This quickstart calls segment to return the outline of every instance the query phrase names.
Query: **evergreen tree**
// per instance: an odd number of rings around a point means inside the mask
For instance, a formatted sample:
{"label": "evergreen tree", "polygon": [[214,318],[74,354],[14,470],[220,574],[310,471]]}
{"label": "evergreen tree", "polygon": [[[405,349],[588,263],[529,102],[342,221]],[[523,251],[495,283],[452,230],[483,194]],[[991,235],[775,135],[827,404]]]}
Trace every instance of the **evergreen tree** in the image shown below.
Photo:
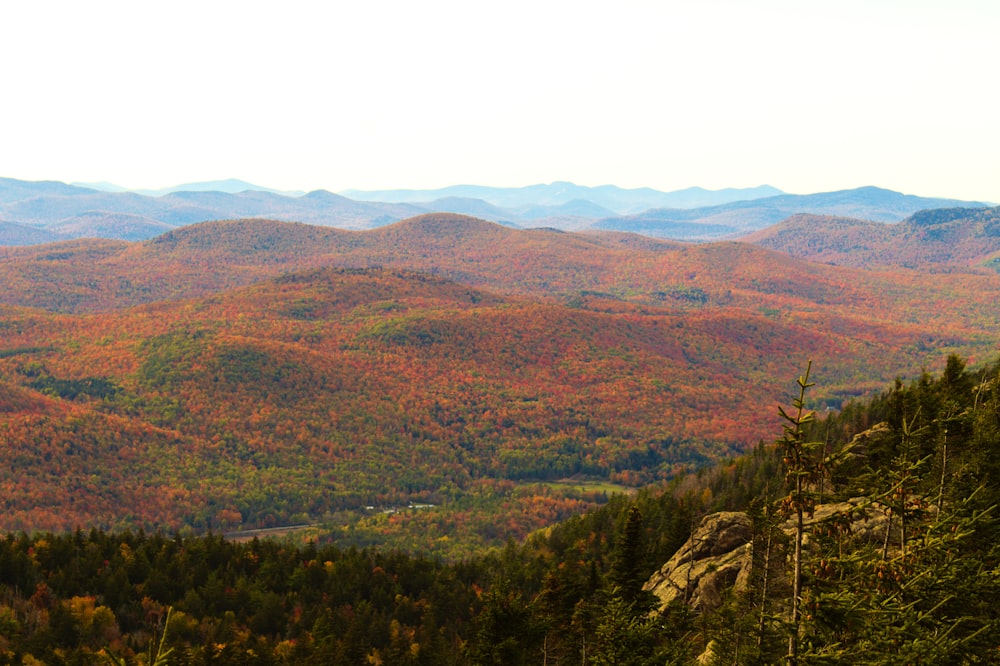
{"label": "evergreen tree", "polygon": [[814,412],[805,408],[806,391],[815,384],[808,382],[813,361],[809,361],[805,374],[798,379],[799,395],[793,402],[793,411],[789,413],[779,406],[779,413],[785,422],[783,426],[784,434],[779,443],[784,452],[785,478],[790,490],[784,502],[784,509],[794,517],[791,612],[787,657],[787,663],[791,666],[798,666],[799,641],[801,632],[803,565],[803,541],[805,533],[804,515],[812,513],[815,507],[815,498],[808,487],[818,479],[821,463],[816,461],[816,452],[823,444],[807,441],[805,428],[814,421]]}
{"label": "evergreen tree", "polygon": [[495,665],[502,666],[536,663],[537,645],[540,638],[540,628],[533,622],[530,610],[519,593],[511,589],[507,581],[499,581],[484,597],[482,609],[477,618],[475,632],[467,651],[470,663],[479,666]]}
{"label": "evergreen tree", "polygon": [[645,613],[651,608],[655,600],[652,594],[641,589],[653,571],[648,564],[646,540],[643,516],[638,506],[632,506],[629,510],[622,530],[617,540],[616,547],[612,555],[612,566],[608,577],[615,590],[615,595],[620,597],[626,604],[634,608],[636,613]]}
{"label": "evergreen tree", "polygon": [[594,632],[594,645],[588,662],[594,666],[642,666],[649,664],[654,652],[654,624],[648,615],[638,613],[634,604],[626,600],[620,589],[612,588],[610,598],[604,608]]}

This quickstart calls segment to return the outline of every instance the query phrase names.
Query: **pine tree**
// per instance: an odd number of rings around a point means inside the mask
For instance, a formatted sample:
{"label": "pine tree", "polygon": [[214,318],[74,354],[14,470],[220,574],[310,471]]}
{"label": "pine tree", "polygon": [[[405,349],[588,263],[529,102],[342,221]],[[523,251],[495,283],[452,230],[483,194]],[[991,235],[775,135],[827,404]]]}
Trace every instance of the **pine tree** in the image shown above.
{"label": "pine tree", "polygon": [[812,514],[815,507],[815,499],[808,486],[817,480],[822,467],[822,460],[816,461],[817,450],[821,450],[823,443],[807,441],[805,427],[814,421],[815,413],[805,408],[806,391],[815,384],[809,382],[812,361],[809,360],[805,374],[798,379],[799,395],[793,402],[793,410],[790,415],[782,406],[778,410],[785,423],[783,427],[784,433],[779,442],[784,454],[785,478],[790,490],[783,503],[785,511],[794,517],[791,613],[790,630],[786,660],[789,666],[796,666],[798,662],[799,643],[801,630],[803,565],[803,540],[805,532],[805,514]]}
{"label": "pine tree", "polygon": [[629,510],[624,526],[618,538],[612,557],[612,566],[609,575],[610,582],[617,588],[617,594],[628,604],[632,605],[637,613],[645,613],[653,606],[654,599],[652,594],[641,589],[652,573],[647,564],[647,552],[644,522],[642,514],[638,506],[632,506]]}

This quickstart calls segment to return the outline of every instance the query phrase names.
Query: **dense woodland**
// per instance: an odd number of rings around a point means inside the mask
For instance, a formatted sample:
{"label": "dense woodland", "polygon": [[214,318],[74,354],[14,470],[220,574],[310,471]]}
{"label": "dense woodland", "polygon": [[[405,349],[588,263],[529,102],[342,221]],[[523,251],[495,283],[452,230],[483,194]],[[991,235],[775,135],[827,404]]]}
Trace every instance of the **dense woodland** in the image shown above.
{"label": "dense woodland", "polygon": [[[799,342],[831,358],[825,369],[853,383],[859,359],[875,367],[893,357],[891,329],[875,328],[879,341],[834,330],[814,331],[731,308],[605,312],[501,297],[424,275],[378,269],[323,270],[293,274],[212,297],[150,305],[115,313],[80,316],[11,309],[3,321],[8,346],[0,359],[0,390],[5,391],[1,479],[6,487],[2,528],[68,530],[78,527],[214,530],[324,523],[349,543],[383,542],[387,534],[409,535],[396,544],[453,556],[528,533],[602,501],[604,489],[559,482],[579,477],[633,487],[670,477],[766,438],[780,424],[768,406],[780,389],[776,379],[797,366]],[[432,511],[384,512],[413,503],[436,505]],[[838,405],[844,394],[822,393]]]}
{"label": "dense woodland", "polygon": [[[680,663],[759,664],[785,661],[790,634],[797,636],[795,663],[994,663],[1000,647],[997,600],[1000,596],[1000,549],[996,508],[1000,495],[1000,364],[969,372],[959,357],[951,357],[939,378],[926,374],[909,384],[900,382],[869,401],[850,404],[840,413],[815,421],[787,398],[784,436],[728,463],[631,496],[618,495],[606,505],[486,555],[450,562],[392,551],[336,547],[322,541],[230,541],[216,535],[183,537],[158,533],[85,531],[56,534],[10,533],[0,541],[0,659],[2,663],[325,664],[649,664]],[[752,583],[712,612],[698,612],[676,603],[659,614],[641,584],[682,544],[700,517],[721,509],[749,511],[754,523]],[[809,526],[802,554],[801,617],[792,623],[793,537],[768,538],[796,509],[859,497],[883,516],[884,534],[872,541],[844,529],[850,518],[839,514]],[[800,473],[808,480],[795,491]]]}

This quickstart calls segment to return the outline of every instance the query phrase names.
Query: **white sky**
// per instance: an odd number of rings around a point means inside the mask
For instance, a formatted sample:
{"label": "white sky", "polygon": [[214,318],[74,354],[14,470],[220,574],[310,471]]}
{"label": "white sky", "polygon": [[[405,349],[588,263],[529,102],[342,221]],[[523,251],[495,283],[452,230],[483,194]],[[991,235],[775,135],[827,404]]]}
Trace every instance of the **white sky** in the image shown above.
{"label": "white sky", "polygon": [[135,188],[232,177],[282,189],[421,188],[466,183],[513,187],[556,180],[672,190],[697,185],[712,188],[770,185],[802,194],[874,184],[909,193],[1000,202],[1000,0],[771,0],[545,1],[356,0],[337,2],[173,0],[169,2],[19,0],[0,5],[0,176],[33,180],[108,181]]}

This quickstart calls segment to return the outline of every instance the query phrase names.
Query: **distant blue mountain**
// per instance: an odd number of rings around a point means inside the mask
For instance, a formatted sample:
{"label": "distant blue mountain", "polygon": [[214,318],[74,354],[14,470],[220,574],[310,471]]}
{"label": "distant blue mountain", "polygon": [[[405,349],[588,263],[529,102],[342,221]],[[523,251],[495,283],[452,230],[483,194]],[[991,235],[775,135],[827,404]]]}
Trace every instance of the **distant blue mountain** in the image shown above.
{"label": "distant blue mountain", "polygon": [[[45,241],[44,230],[58,237],[86,235],[133,240],[153,237],[167,228],[220,219],[265,218],[350,229],[368,229],[430,212],[453,212],[513,226],[630,231],[646,235],[685,240],[706,240],[743,235],[801,213],[842,216],[893,223],[924,209],[986,206],[982,203],[919,197],[874,187],[806,195],[777,194],[771,187],[709,191],[697,187],[670,193],[647,189],[624,189],[613,186],[585,187],[563,182],[519,188],[496,188],[467,185],[428,191],[402,190],[349,193],[361,200],[322,190],[294,196],[255,187],[240,180],[212,181],[159,190],[157,197],[133,192],[114,192],[50,181],[31,182],[0,177],[0,219],[26,228],[8,227],[7,244]],[[642,212],[626,215],[611,212],[643,206]],[[708,206],[689,207],[704,200],[728,200]]]}
{"label": "distant blue mountain", "polygon": [[187,183],[170,187],[153,190],[143,189],[135,192],[149,196],[162,196],[177,192],[220,192],[234,194],[249,191],[258,191],[295,197],[306,193],[302,191],[283,191],[256,185],[240,179],[217,180]]}
{"label": "distant blue mountain", "polygon": [[31,182],[0,178],[0,219],[76,235],[85,234],[132,239],[154,236],[160,225],[179,226],[208,220],[259,217],[347,228],[370,228],[428,212],[453,212],[514,226],[548,226],[569,229],[585,228],[601,218],[614,217],[618,211],[644,209],[654,204],[684,206],[707,200],[716,201],[779,192],[769,187],[711,192],[697,187],[670,194],[648,188],[626,189],[610,186],[591,188],[564,182],[518,188],[497,188],[464,185],[436,191],[398,191],[362,201],[366,193],[355,193],[354,199],[322,190],[292,196],[235,179],[190,183],[160,190],[124,191],[111,183],[91,183],[89,187],[47,181]]}
{"label": "distant blue mountain", "polygon": [[603,230],[627,231],[653,236],[676,239],[707,240],[715,238],[739,236],[777,223],[795,214],[831,215],[885,223],[898,222],[920,210],[959,207],[973,208],[986,207],[987,203],[923,197],[907,195],[881,188],[868,186],[854,189],[804,195],[784,194],[777,196],[691,209],[665,208],[648,210],[638,214],[604,219],[594,224],[591,228]]}
{"label": "distant blue mountain", "polygon": [[187,191],[198,192],[208,192],[213,191],[234,194],[247,191],[260,191],[291,196],[301,196],[305,191],[285,191],[264,187],[239,179],[224,179],[218,180],[186,183],[165,188],[153,189],[131,189],[112,183],[104,181],[88,183],[82,182],[73,183],[72,185],[91,189],[103,192],[111,192],[115,193],[128,192],[157,197],[177,192]]}
{"label": "distant blue mountain", "polygon": [[0,204],[14,202],[36,197],[51,196],[68,196],[89,195],[96,194],[94,189],[71,185],[56,181],[26,181],[9,178],[0,178]]}
{"label": "distant blue mountain", "polygon": [[522,217],[509,210],[501,208],[481,199],[460,197],[446,197],[441,199],[413,204],[434,212],[445,212],[466,215],[511,226],[518,226],[513,221]]}
{"label": "distant blue mountain", "polygon": [[[160,234],[165,226],[173,227],[211,220],[255,217],[357,229],[383,225],[427,212],[425,208],[410,205],[359,202],[322,190],[294,197],[257,189],[231,193],[209,188],[202,191],[182,190],[158,196],[150,196],[132,192],[111,192],[47,181],[35,182],[0,178],[0,219],[38,229],[63,230],[77,236],[84,234],[115,238],[139,239]],[[28,238],[23,233],[17,238]]]}
{"label": "distant blue mountain", "polygon": [[558,205],[532,205],[514,209],[520,218],[533,221],[548,218],[573,216],[574,217],[599,219],[614,216],[614,212],[589,200],[575,199]]}
{"label": "distant blue mountain", "polygon": [[480,199],[496,206],[512,210],[541,206],[561,206],[574,201],[585,201],[618,214],[634,213],[653,208],[686,208],[719,204],[779,195],[782,191],[769,186],[741,189],[708,190],[696,187],[672,192],[665,192],[649,188],[626,189],[610,185],[595,187],[580,186],[565,181],[515,188],[502,188],[472,185],[460,185],[432,190],[348,190],[341,194],[358,200],[421,204],[450,197],[471,198]]}

